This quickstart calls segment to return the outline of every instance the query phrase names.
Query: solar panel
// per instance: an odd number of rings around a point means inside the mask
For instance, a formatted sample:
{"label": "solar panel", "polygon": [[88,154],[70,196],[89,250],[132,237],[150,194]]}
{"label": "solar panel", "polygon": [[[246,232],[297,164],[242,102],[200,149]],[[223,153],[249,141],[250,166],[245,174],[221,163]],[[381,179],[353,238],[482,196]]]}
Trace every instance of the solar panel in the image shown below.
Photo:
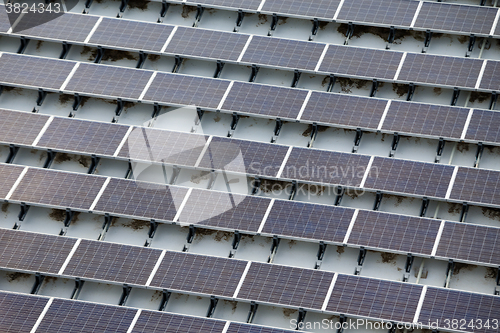
{"label": "solar panel", "polygon": [[500,205],[500,172],[496,171],[472,168],[459,167],[453,186],[450,196],[449,198],[466,202],[473,202],[496,205]]}
{"label": "solar panel", "polygon": [[249,37],[248,35],[202,29],[197,28],[179,27],[164,52],[179,55],[183,55],[207,58],[218,60],[227,60],[236,61],[243,49]]}
{"label": "solar panel", "polygon": [[129,127],[121,125],[82,120],[78,120],[73,118],[54,118],[45,132],[37,144],[38,147],[44,147],[53,149],[100,155],[112,156],[120,144],[126,133]]}
{"label": "solar panel", "polygon": [[371,211],[359,211],[348,240],[348,244],[403,252],[415,254],[417,253],[431,255],[437,234],[440,227],[441,221],[430,219]]}
{"label": "solar panel", "polygon": [[173,29],[173,26],[158,24],[109,18],[104,18],[99,25],[90,39],[88,43],[104,46],[111,46],[144,51],[149,51],[160,52]]}
{"label": "solar panel", "polygon": [[12,269],[57,274],[71,250],[76,241],[74,239],[49,235],[25,232],[14,230],[4,229],[0,229],[0,265],[5,268]]}
{"label": "solar panel", "polygon": [[162,251],[145,247],[137,247],[119,244],[86,240],[82,240],[77,249],[63,273],[65,275],[108,281],[141,285],[145,285]]}
{"label": "solar panel", "polygon": [[275,328],[265,327],[253,325],[231,322],[226,333],[290,333],[295,332],[297,331],[292,331]]}
{"label": "solar panel", "polygon": [[342,243],[355,210],[344,208],[296,202],[279,201],[275,201],[264,226],[263,233],[274,235],[282,235],[332,242]]}
{"label": "solar panel", "polygon": [[213,257],[176,252],[167,252],[152,281],[151,286],[172,290],[176,290],[229,297],[233,296],[247,263],[246,261],[217,257]]}
{"label": "solar panel", "polygon": [[368,176],[365,183],[365,187],[377,190],[415,195],[444,198],[454,169],[452,166],[411,161],[386,158],[375,157]]}
{"label": "solar panel", "polygon": [[141,127],[134,127],[118,155],[120,157],[129,159],[132,161],[149,161],[159,163],[164,163],[194,167],[205,145],[208,138],[207,136],[177,132]]}
{"label": "solar panel", "polygon": [[340,94],[313,92],[301,117],[302,120],[354,127],[377,129],[379,123],[386,107],[387,101],[371,98],[366,98],[355,96],[349,96],[344,94]]}
{"label": "solar panel", "polygon": [[259,197],[246,196],[232,193],[228,193],[200,190],[195,189],[190,195],[183,209],[178,221],[183,223],[203,225],[233,230],[257,232],[270,202],[270,199]]}
{"label": "solar panel", "polygon": [[468,116],[469,109],[437,105],[393,101],[386,116],[382,129],[402,133],[418,134],[450,138],[460,138]]}
{"label": "solar panel", "polygon": [[[493,320],[500,318],[500,297],[473,293],[454,290],[429,287],[426,293],[418,322],[427,323],[434,323],[438,322],[439,328],[449,329],[452,324],[452,320],[457,320],[460,331],[479,332],[494,332],[498,331],[498,327],[494,328],[495,323]],[[489,324],[486,326],[487,320]],[[445,326],[450,323],[448,327]]]}
{"label": "solar panel", "polygon": [[327,306],[326,310],[348,315],[363,316],[401,322],[413,322],[414,316],[423,287],[424,286],[362,277],[357,276],[339,275],[337,279]]}
{"label": "solar panel", "polygon": [[256,11],[259,7],[261,0],[249,0],[245,1],[237,0],[199,0],[197,1],[186,1],[189,3],[199,4],[211,6],[212,5],[220,7],[228,7],[236,9],[243,9],[252,10]]}
{"label": "solar panel", "polygon": [[86,94],[100,95],[134,99],[139,99],[140,96],[154,72],[149,71],[118,67],[91,64],[81,63],[66,87],[64,91]]}
{"label": "solar panel", "polygon": [[21,55],[5,53],[0,58],[0,71],[2,75],[0,82],[8,84],[14,84],[39,88],[59,89],[69,75],[75,64],[75,62],[52,59]]}
{"label": "solar panel", "polygon": [[325,44],[294,40],[254,36],[249,45],[241,61],[248,63],[296,69],[302,69],[314,71],[324,49]]}
{"label": "solar panel", "polygon": [[282,178],[294,179],[331,184],[335,184],[355,187],[359,186],[364,175],[365,170],[371,157],[362,155],[324,151],[314,149],[300,148],[294,147],[283,171]]}
{"label": "solar panel", "polygon": [[91,175],[79,174],[57,171],[42,169],[29,169],[12,195],[10,199],[16,201],[37,204],[42,204],[62,207],[64,208],[69,207],[79,209],[89,209],[105,181],[106,177],[100,177]]}
{"label": "solar panel", "polygon": [[479,88],[484,89],[495,91],[500,91],[500,61],[488,61],[485,68],[481,81]]}
{"label": "solar panel", "polygon": [[359,76],[368,78],[393,79],[396,73],[402,57],[403,53],[399,52],[351,47],[334,45],[330,45],[322,63],[319,69],[320,72],[324,72],[347,75]]}
{"label": "solar panel", "polygon": [[166,332],[173,333],[190,333],[194,332],[215,333],[221,333],[223,330],[225,325],[225,321],[210,319],[212,318],[201,318],[181,315],[177,314],[148,311],[142,311],[131,333],[162,333]]}
{"label": "solar panel", "polygon": [[414,1],[400,0],[387,0],[381,1],[361,0],[345,1],[338,15],[338,19],[343,21],[373,23],[395,26],[410,26],[414,15],[418,6],[418,2]]}
{"label": "solar panel", "polygon": [[35,296],[16,294],[12,293],[0,292],[0,312],[3,316],[0,316],[0,331],[3,333],[30,333],[32,328],[33,327],[49,299]]}
{"label": "solar panel", "polygon": [[228,138],[214,137],[202,159],[199,166],[203,168],[207,168],[259,175],[272,176],[276,176],[283,161],[288,151],[288,147],[278,145],[241,140]]}
{"label": "solar panel", "polygon": [[500,247],[500,229],[496,228],[460,223],[447,222],[444,227],[442,235],[437,249],[436,256],[448,258],[485,263],[489,264],[500,265],[500,259],[495,251]]}
{"label": "solar panel", "polygon": [[229,81],[181,75],[162,73],[158,73],[144,97],[144,100],[159,102],[175,105],[186,105],[216,109],[229,85]]}
{"label": "solar panel", "polygon": [[448,57],[425,54],[408,53],[397,80],[409,82],[416,82],[449,86],[458,87],[474,88],[482,66],[483,60],[467,58]]}
{"label": "solar panel", "polygon": [[262,9],[263,12],[268,12],[280,14],[288,14],[300,16],[306,16],[314,18],[321,18],[332,19],[341,0],[312,0],[307,2],[299,0],[289,0],[285,1],[281,0],[267,0]]}
{"label": "solar panel", "polygon": [[19,177],[22,172],[24,168],[23,167],[6,164],[0,164],[0,198],[5,199],[14,184]]}
{"label": "solar panel", "polygon": [[121,333],[126,332],[132,321],[137,311],[136,309],[91,303],[81,302],[71,300],[55,299],[38,327],[36,333],[63,333],[67,332],[78,333],[98,332],[115,333]]}
{"label": "solar panel", "polygon": [[297,117],[304,101],[307,95],[307,91],[289,88],[262,85],[253,83],[249,83],[235,82],[226,99],[222,107],[223,110],[240,112],[292,119]]}
{"label": "solar panel", "polygon": [[30,15],[28,20],[25,17],[16,25],[14,33],[19,35],[53,39],[64,41],[84,42],[87,37],[98,20],[98,16],[89,16],[69,13],[65,13],[65,15],[56,16],[51,20],[47,22],[47,15]]}
{"label": "solar panel", "polygon": [[310,309],[321,309],[329,287],[333,278],[334,273],[322,271],[275,265],[252,262],[237,297],[241,299],[246,299],[256,301]]}
{"label": "solar panel", "polygon": [[31,145],[47,121],[49,117],[44,115],[25,112],[12,111],[0,109],[0,119],[3,119],[0,123],[0,142],[22,145]]}
{"label": "solar panel", "polygon": [[484,142],[500,143],[500,131],[498,130],[500,127],[500,113],[497,111],[491,111],[475,109],[471,118],[467,131],[465,138],[469,140],[473,140],[477,141]]}
{"label": "solar panel", "polygon": [[130,180],[118,179],[111,179],[99,200],[95,208],[96,211],[153,219],[172,221],[187,192],[185,188],[172,187],[164,185]]}
{"label": "solar panel", "polygon": [[0,32],[4,33],[8,31],[11,27],[11,23],[8,16],[6,12],[5,6],[1,5],[0,6]]}
{"label": "solar panel", "polygon": [[415,27],[433,30],[445,30],[447,31],[489,35],[491,29],[497,12],[497,8],[492,8],[476,6],[469,6],[461,4],[455,4],[424,2],[417,19],[415,23]]}

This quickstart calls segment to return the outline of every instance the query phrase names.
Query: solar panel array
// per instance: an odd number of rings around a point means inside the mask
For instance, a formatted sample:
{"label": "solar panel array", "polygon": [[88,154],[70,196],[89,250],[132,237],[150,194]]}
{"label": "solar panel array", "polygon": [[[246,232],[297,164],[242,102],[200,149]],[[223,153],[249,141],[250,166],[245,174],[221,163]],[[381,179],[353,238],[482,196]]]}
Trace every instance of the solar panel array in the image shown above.
{"label": "solar panel array", "polygon": [[486,64],[479,88],[488,90],[497,91],[500,89],[500,78],[498,74],[500,71],[500,63],[495,61],[488,61]]}
{"label": "solar panel array", "polygon": [[5,199],[9,193],[9,192],[23,171],[23,167],[10,165],[6,164],[0,164],[0,198]]}
{"label": "solar panel array", "polygon": [[135,247],[126,245],[92,241],[86,240],[82,240],[73,255],[63,274],[71,276],[76,276],[84,278],[140,285],[145,285],[162,251],[144,247]]}
{"label": "solar panel array", "polygon": [[347,315],[362,316],[401,322],[413,322],[414,316],[423,287],[420,285],[414,285],[406,283],[372,279],[358,276],[339,275],[336,281],[326,309],[335,312]]}
{"label": "solar panel array", "polygon": [[11,23],[8,16],[4,5],[0,5],[0,32],[3,33],[7,32],[11,27]]}
{"label": "solar panel array", "polygon": [[31,295],[24,295],[4,292],[0,292],[0,313],[3,313],[0,317],[0,331],[4,333],[30,333],[32,328],[33,327],[48,301],[48,299]]}
{"label": "solar panel array", "polygon": [[338,18],[339,20],[368,23],[374,23],[395,26],[403,26],[408,27],[411,25],[413,18],[418,6],[418,2],[414,1],[390,0],[386,0],[382,2],[366,0],[345,1],[339,13]]}
{"label": "solar panel array", "polygon": [[167,252],[162,261],[151,283],[150,286],[170,290],[176,290],[229,297],[233,296],[247,263],[246,261],[204,256],[177,252]]}
{"label": "solar panel array", "polygon": [[203,318],[179,315],[180,314],[165,313],[150,311],[142,311],[131,333],[162,333],[166,332],[179,333],[204,332],[211,333],[222,333],[226,322],[220,320],[216,320],[209,318]]}
{"label": "solar panel array", "polygon": [[341,0],[313,0],[306,2],[298,0],[280,1],[282,0],[267,0],[262,8],[262,12],[266,12],[301,16],[305,16],[319,18],[332,19]]}
{"label": "solar panel array", "polygon": [[10,200],[21,202],[62,207],[62,208],[71,207],[86,210],[90,208],[95,198],[105,182],[105,178],[91,175],[79,174],[41,169],[29,169],[12,195]]}
{"label": "solar panel array", "polygon": [[450,199],[456,199],[454,200],[480,203],[490,205],[500,205],[500,172],[491,170],[472,168],[459,167],[450,195]]}
{"label": "solar panel array", "polygon": [[368,247],[416,254],[417,253],[431,255],[435,241],[441,222],[437,220],[371,211],[359,211],[348,240],[348,244]]}
{"label": "solar panel array", "polygon": [[375,157],[365,183],[366,188],[383,191],[404,193],[414,195],[444,198],[451,180],[454,168],[451,166],[387,158]]}
{"label": "solar panel array", "polygon": [[[493,332],[498,331],[498,328],[494,328],[492,320],[500,317],[500,298],[497,296],[493,296],[453,290],[429,287],[426,292],[422,308],[418,318],[418,322],[428,323],[432,322],[434,323],[438,322],[438,328],[446,328],[447,322],[456,319],[459,327],[461,325],[460,330],[472,332]],[[489,325],[484,326],[489,318]],[[462,325],[464,320],[467,325]],[[467,326],[472,322],[472,326]]]}
{"label": "solar panel array", "polygon": [[320,310],[324,301],[334,274],[330,272],[266,264],[253,262],[250,267],[237,296],[239,298],[289,306]]}
{"label": "solar panel array", "polygon": [[500,127],[500,113],[493,111],[482,110],[474,109],[469,126],[467,130],[465,138],[479,141],[483,142],[500,143],[500,134],[498,130]]}
{"label": "solar panel array", "polygon": [[27,145],[31,145],[34,141],[49,118],[48,116],[35,114],[26,112],[19,112],[0,109],[0,117],[2,121],[0,124],[0,142],[4,142],[8,144]]}
{"label": "solar panel array", "polygon": [[75,239],[56,237],[51,235],[23,232],[19,232],[14,230],[0,229],[0,266],[8,269],[23,270],[48,273],[57,274],[75,243]]}

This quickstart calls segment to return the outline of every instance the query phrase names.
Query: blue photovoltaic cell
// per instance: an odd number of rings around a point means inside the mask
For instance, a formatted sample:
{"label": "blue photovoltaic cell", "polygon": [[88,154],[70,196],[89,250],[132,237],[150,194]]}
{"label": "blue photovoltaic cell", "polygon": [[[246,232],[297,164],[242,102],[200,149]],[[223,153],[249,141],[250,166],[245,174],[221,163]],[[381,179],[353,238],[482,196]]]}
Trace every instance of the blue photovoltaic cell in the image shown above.
{"label": "blue photovoltaic cell", "polygon": [[363,177],[370,158],[369,156],[354,154],[342,153],[303,148],[294,147],[284,168],[281,178],[285,178],[315,182],[355,187],[359,186]]}
{"label": "blue photovoltaic cell", "polygon": [[483,110],[475,109],[471,118],[467,131],[465,138],[469,140],[473,140],[477,141],[484,142],[500,143],[500,112],[496,111]]}
{"label": "blue photovoltaic cell", "polygon": [[262,11],[280,14],[287,14],[299,16],[305,16],[313,18],[320,18],[333,19],[338,6],[341,0],[311,0],[307,1],[299,0],[267,0],[264,4]]}
{"label": "blue photovoltaic cell", "polygon": [[392,321],[404,322],[413,323],[414,316],[423,287],[424,286],[405,283],[388,281],[356,276],[343,275],[339,275],[337,279],[326,310],[349,315],[377,318]]}
{"label": "blue photovoltaic cell", "polygon": [[349,0],[344,3],[338,16],[338,20],[353,22],[374,23],[395,26],[410,26],[418,5],[418,1],[398,0],[386,0],[382,1],[364,0]]}
{"label": "blue photovoltaic cell", "polygon": [[382,127],[385,130],[403,133],[417,134],[458,139],[461,137],[470,109],[447,106],[393,101],[389,109]]}
{"label": "blue photovoltaic cell", "polygon": [[81,63],[67,85],[65,91],[87,94],[101,95],[113,97],[119,97],[133,99],[138,99],[146,86],[154,72],[128,68]]}
{"label": "blue photovoltaic cell", "polygon": [[114,306],[59,299],[55,299],[35,332],[40,333],[87,333],[91,332],[120,333],[126,333],[137,311],[136,309]]}
{"label": "blue photovoltaic cell", "polygon": [[37,88],[46,88],[58,90],[62,85],[75,65],[75,62],[69,61],[14,54],[3,53],[0,57],[0,73],[3,73],[0,77],[0,83],[29,86]]}
{"label": "blue photovoltaic cell", "polygon": [[474,88],[476,84],[483,62],[483,60],[467,58],[451,57],[439,56],[426,54],[408,53],[401,69],[401,71],[397,79],[400,81],[424,83],[460,87]]}
{"label": "blue photovoltaic cell", "polygon": [[403,53],[399,52],[369,49],[349,46],[340,46],[331,44],[329,47],[319,69],[320,72],[324,72],[337,74],[350,75],[369,78],[393,79],[396,73],[402,57]]}
{"label": "blue photovoltaic cell", "polygon": [[49,299],[30,295],[24,295],[4,292],[0,292],[0,332],[5,333],[30,333],[32,328],[43,310]]}
{"label": "blue photovoltaic cell", "polygon": [[387,158],[375,157],[365,183],[365,187],[377,190],[403,193],[413,195],[417,195],[444,198],[446,194],[454,169],[452,166],[444,165]]}
{"label": "blue photovoltaic cell", "polygon": [[262,232],[274,235],[281,235],[325,241],[330,242],[342,243],[355,210],[345,208],[322,205],[316,205],[307,203],[291,202],[278,200],[275,201],[267,219]]}
{"label": "blue photovoltaic cell", "polygon": [[247,0],[243,1],[239,0],[196,0],[190,0],[186,3],[192,3],[196,5],[198,4],[207,5],[210,7],[210,5],[221,7],[225,7],[237,9],[246,9],[256,11],[259,7],[261,0]]}
{"label": "blue photovoltaic cell", "polygon": [[241,61],[252,64],[267,65],[275,67],[283,67],[297,69],[314,70],[326,45],[324,44],[277,38],[254,36],[249,45]]}
{"label": "blue photovoltaic cell", "polygon": [[131,333],[193,333],[197,332],[204,333],[221,333],[223,330],[225,325],[225,321],[217,320],[209,318],[203,318],[187,316],[177,314],[148,311],[142,311]]}
{"label": "blue photovoltaic cell", "polygon": [[104,18],[99,25],[90,39],[89,43],[104,46],[112,46],[136,50],[160,52],[173,29],[173,26],[158,24],[125,20],[126,19]]}
{"label": "blue photovoltaic cell", "polygon": [[422,6],[417,19],[415,23],[415,27],[426,29],[451,31],[455,33],[459,32],[471,34],[482,34],[489,35],[497,12],[497,8],[489,8],[485,6],[472,6],[461,4],[456,4],[429,2],[425,1]]}
{"label": "blue photovoltaic cell", "polygon": [[175,105],[183,105],[195,107],[204,107],[216,109],[229,85],[229,81],[215,79],[163,73],[158,73],[144,96],[144,100]]}
{"label": "blue photovoltaic cell", "polygon": [[[438,323],[439,328],[446,329],[447,322],[456,322],[461,326],[465,320],[466,324],[459,330],[477,333],[486,333],[499,332],[498,328],[493,328],[492,323],[495,325],[494,319],[500,318],[500,297],[491,295],[477,294],[466,292],[441,288],[429,287],[426,292],[422,308],[419,316],[417,322],[424,323]],[[489,328],[482,325],[489,320]],[[467,325],[472,322],[473,329]]]}
{"label": "blue photovoltaic cell", "polygon": [[228,329],[225,333],[289,333],[298,332],[296,331],[292,331],[275,328],[258,326],[254,325],[231,322]]}
{"label": "blue photovoltaic cell", "polygon": [[69,42],[74,41],[83,43],[91,31],[98,20],[98,16],[93,16],[68,13],[58,16],[47,22],[47,15],[36,14],[30,13],[29,17],[23,17],[16,26],[15,33],[24,36],[32,36],[42,38],[56,39]]}
{"label": "blue photovoltaic cell", "polygon": [[393,214],[371,211],[360,210],[358,214],[347,243],[352,245],[370,247],[410,253],[418,253],[431,255],[435,241],[441,222],[439,220]]}
{"label": "blue photovoltaic cell", "polygon": [[219,60],[227,60],[236,61],[241,53],[249,37],[249,35],[209,30],[197,28],[179,27],[164,52],[176,55],[181,55],[194,56]]}
{"label": "blue photovoltaic cell", "polygon": [[494,91],[500,91],[500,61],[493,61],[489,60],[486,65],[483,75],[481,81],[479,88]]}
{"label": "blue photovoltaic cell", "polygon": [[496,205],[500,206],[500,172],[498,171],[473,168],[459,167],[453,186],[450,196],[450,199],[458,200],[468,202],[473,202],[492,205]]}
{"label": "blue photovoltaic cell", "polygon": [[343,94],[326,93],[318,92],[313,92],[308,102],[300,119],[316,122],[354,127],[376,129],[379,124],[387,104],[387,100],[381,100],[373,98],[365,98],[357,96],[350,96]]}
{"label": "blue photovoltaic cell", "polygon": [[304,90],[263,85],[252,83],[235,82],[230,91],[222,107],[223,110],[236,112],[240,112],[292,119],[296,119],[299,113],[308,92]]}

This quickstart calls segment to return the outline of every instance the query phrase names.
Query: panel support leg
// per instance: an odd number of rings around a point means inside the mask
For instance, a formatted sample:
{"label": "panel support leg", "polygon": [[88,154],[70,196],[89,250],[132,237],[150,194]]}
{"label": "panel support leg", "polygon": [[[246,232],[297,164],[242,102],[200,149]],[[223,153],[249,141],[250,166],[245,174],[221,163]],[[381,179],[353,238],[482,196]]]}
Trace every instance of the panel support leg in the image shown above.
{"label": "panel support leg", "polygon": [[310,139],[309,142],[307,146],[308,148],[312,148],[315,140],[317,136],[318,132],[318,125],[315,123],[311,124],[312,128]]}
{"label": "panel support leg", "polygon": [[361,270],[366,256],[367,251],[364,247],[360,247],[360,251],[358,255],[357,263],[357,267],[355,269],[354,275],[360,275]]}
{"label": "panel support leg", "polygon": [[390,31],[387,43],[386,45],[386,49],[389,50],[394,42],[395,38],[395,28],[396,27],[392,26],[390,27]]}
{"label": "panel support leg", "polygon": [[237,113],[233,113],[232,116],[232,122],[230,128],[230,129],[228,132],[227,137],[232,137],[236,128],[240,118],[238,114]]}
{"label": "panel support leg", "polygon": [[469,58],[474,48],[476,40],[476,36],[473,34],[471,34],[469,38],[469,41],[467,50],[465,56]]}
{"label": "panel support leg", "polygon": [[166,15],[170,5],[166,0],[162,0],[162,5],[159,17],[157,21],[157,23],[163,23],[163,20]]}
{"label": "panel support leg", "polygon": [[25,51],[30,41],[30,39],[25,38],[27,37],[22,36],[20,39],[20,45],[17,51],[18,54],[24,54]]}
{"label": "panel support leg", "polygon": [[422,49],[422,53],[426,53],[431,41],[432,37],[432,31],[428,30],[427,29],[424,43],[424,47]]}
{"label": "panel support leg", "polygon": [[269,257],[268,258],[268,263],[272,263],[277,252],[280,241],[280,239],[278,236],[274,235],[272,241],[271,253]]}
{"label": "panel support leg", "polygon": [[156,220],[151,220],[150,223],[150,225],[148,233],[148,238],[146,241],[144,246],[146,247],[150,247],[154,236],[157,230],[158,226],[158,222],[154,221]]}
{"label": "panel support leg", "polygon": [[336,198],[334,204],[335,206],[339,206],[340,205],[343,198],[344,192],[345,194],[345,190],[342,186],[338,186],[336,192]]}
{"label": "panel support leg", "polygon": [[69,227],[73,219],[74,215],[75,212],[68,208],[66,208],[65,215],[65,219],[63,222],[63,227],[62,227],[60,232],[59,235],[62,236],[66,234]]}
{"label": "panel support leg", "polygon": [[23,221],[25,218],[29,210],[30,206],[25,203],[21,203],[20,208],[20,213],[18,215],[18,219],[19,221]]}
{"label": "panel support leg", "polygon": [[104,216],[104,221],[101,232],[98,238],[99,241],[103,241],[108,230],[112,223],[113,219],[107,212]]}
{"label": "panel support leg", "polygon": [[344,329],[344,325],[343,325],[346,321],[347,319],[345,315],[341,314],[339,317],[339,328],[337,329],[337,333],[343,333]]}
{"label": "panel support leg", "polygon": [[119,11],[116,17],[119,18],[123,17],[123,13],[124,13],[127,7],[128,1],[129,0],[121,0],[121,5],[120,3]]}
{"label": "panel support leg", "polygon": [[344,45],[348,45],[348,43],[354,32],[354,24],[351,22],[349,22],[348,25],[348,27],[345,38]]}
{"label": "panel support leg", "polygon": [[124,108],[124,103],[122,99],[120,98],[118,98],[116,102],[117,104],[116,108],[115,109],[115,116],[114,116],[112,121],[113,123],[117,123],[119,118],[120,117],[122,112]]}
{"label": "panel support leg", "polygon": [[173,173],[172,175],[169,183],[172,185],[175,184],[175,183],[177,180],[181,170],[181,168],[175,165],[173,167]]}
{"label": "panel support leg", "polygon": [[276,142],[279,135],[281,131],[283,125],[283,121],[279,118],[276,119],[275,127],[273,132],[273,136],[271,140],[271,143],[275,143]]}
{"label": "panel support leg", "polygon": [[56,153],[49,149],[47,151],[47,157],[45,162],[44,163],[43,168],[50,168],[50,167],[54,160],[56,155]]}
{"label": "panel support leg", "polygon": [[211,296],[210,298],[210,302],[209,309],[208,309],[206,317],[209,318],[211,318],[213,315],[215,311],[216,307],[218,303],[218,298],[214,297],[216,296]]}
{"label": "panel support leg", "polygon": [[12,164],[20,148],[15,146],[16,145],[10,144],[9,147],[9,154],[5,163]]}
{"label": "panel support leg", "polygon": [[190,225],[189,228],[188,234],[186,240],[186,242],[183,248],[182,252],[187,252],[194,238],[196,233],[196,228],[193,226],[195,225]]}
{"label": "panel support leg", "polygon": [[297,324],[296,330],[299,330],[299,325],[303,323],[305,319],[307,312],[303,308],[299,308],[299,311],[297,319]]}
{"label": "panel support leg", "polygon": [[71,48],[72,44],[66,43],[68,42],[63,42],[62,45],[62,49],[61,53],[59,57],[59,59],[66,59],[67,55],[68,55]]}
{"label": "panel support leg", "polygon": [[40,88],[38,90],[38,95],[36,103],[37,106],[42,106],[43,103],[47,95],[47,92]]}
{"label": "panel support leg", "polygon": [[148,56],[149,55],[142,51],[140,51],[139,54],[139,59],[137,63],[136,68],[141,69],[142,69],[145,62]]}
{"label": "panel support leg", "polygon": [[460,216],[460,222],[465,222],[469,208],[469,207],[468,203],[464,202],[462,205],[462,208]]}
{"label": "panel support leg", "polygon": [[458,100],[460,94],[460,90],[459,89],[455,87],[453,93],[451,102],[451,106],[455,106]]}
{"label": "panel support leg", "polygon": [[85,5],[85,7],[82,13],[84,14],[88,14],[90,10],[90,8],[93,2],[93,0],[86,0]]}
{"label": "panel support leg", "polygon": [[405,272],[403,278],[403,282],[408,282],[410,276],[411,270],[414,260],[414,256],[410,253],[407,254],[407,259],[405,265]]}
{"label": "panel support leg", "polygon": [[372,89],[371,87],[370,97],[375,97],[376,94],[379,86],[379,84],[378,80],[374,79],[372,83]]}
{"label": "panel support leg", "polygon": [[178,73],[179,70],[182,64],[183,60],[184,59],[177,55],[175,57],[175,61],[174,66],[172,70],[172,73]]}
{"label": "panel support leg", "polygon": [[500,265],[497,269],[496,284],[495,290],[494,294],[496,295],[500,295]]}
{"label": "panel support leg", "polygon": [[438,143],[438,147],[436,152],[435,163],[439,163],[441,159],[442,155],[445,145],[445,140],[442,138],[440,138]]}
{"label": "panel support leg", "polygon": [[497,92],[493,92],[492,95],[489,108],[491,110],[493,110],[496,106],[497,101],[498,97],[498,93]]}
{"label": "panel support leg", "polygon": [[204,7],[203,7],[200,5],[198,5],[197,8],[197,10],[195,18],[195,22],[193,23],[193,27],[197,27],[201,19],[204,12]]}
{"label": "panel support leg", "polygon": [[87,172],[87,174],[94,174],[99,163],[100,159],[100,158],[95,155],[91,155],[91,164]]}
{"label": "panel support leg", "polygon": [[158,309],[158,311],[165,311],[165,309],[167,305],[171,295],[171,294],[172,293],[167,290],[163,290],[162,293],[162,299],[160,305]]}
{"label": "panel support leg", "polygon": [[220,78],[220,76],[224,67],[225,63],[219,60],[217,60],[216,65],[216,70],[214,74],[214,78]]}
{"label": "panel support leg", "polygon": [[252,71],[251,74],[249,81],[250,82],[255,82],[256,78],[257,75],[259,71],[259,67],[256,65],[252,65],[251,70]]}
{"label": "panel support leg", "polygon": [[251,301],[250,305],[250,309],[247,318],[247,323],[252,323],[254,319],[259,305],[254,301]]}
{"label": "panel support leg", "polygon": [[419,216],[422,217],[424,217],[427,211],[430,201],[427,197],[425,197],[422,199],[422,203]]}
{"label": "panel support leg", "polygon": [[236,23],[235,24],[235,28],[234,26],[233,32],[239,32],[239,30],[241,27],[244,17],[244,12],[240,9],[239,11],[238,9],[238,14]]}
{"label": "panel support leg", "polygon": [[125,283],[122,288],[122,293],[118,304],[119,306],[123,306],[125,305],[127,301],[129,296],[132,289],[133,288],[127,285]]}
{"label": "panel support leg", "polygon": [[359,128],[357,129],[356,130],[356,134],[352,151],[352,153],[357,153],[360,143],[363,133],[361,129]]}
{"label": "panel support leg", "polygon": [[374,211],[378,211],[383,198],[383,193],[381,191],[377,191],[376,193],[376,197],[373,209]]}
{"label": "panel support leg", "polygon": [[241,240],[242,235],[239,231],[235,231],[232,244],[232,248],[229,255],[229,258],[234,258],[235,255]]}
{"label": "panel support leg", "polygon": [[75,286],[72,292],[70,299],[74,300],[78,299],[79,296],[85,282],[86,281],[81,280],[81,278],[76,278],[75,281]]}
{"label": "panel support leg", "polygon": [[94,58],[94,63],[98,64],[101,63],[102,59],[104,55],[104,49],[100,46],[98,46],[97,49],[97,54],[95,60]]}
{"label": "panel support leg", "polygon": [[290,201],[294,200],[298,187],[298,185],[297,181],[292,181],[292,187],[291,192],[289,198]]}
{"label": "panel support leg", "polygon": [[291,87],[294,88],[296,88],[298,84],[299,80],[301,76],[301,72],[299,70],[295,70],[294,73],[294,75]]}
{"label": "panel support leg", "polygon": [[274,32],[275,31],[278,24],[278,18],[277,14],[273,14],[272,17],[272,19],[270,29],[268,32],[268,36],[272,36]]}
{"label": "panel support leg", "polygon": [[480,160],[482,156],[484,150],[484,146],[482,142],[478,143],[477,148],[474,165],[474,168],[478,168],[480,163]]}
{"label": "panel support leg", "polygon": [[454,262],[451,258],[448,263],[446,275],[446,278],[444,286],[446,288],[448,288],[450,283],[451,278],[453,274],[454,266]]}
{"label": "panel support leg", "polygon": [[316,36],[319,29],[319,21],[316,17],[313,21],[313,25],[312,29],[311,34],[309,37],[309,41],[313,41],[315,37]]}
{"label": "panel support leg", "polygon": [[415,83],[409,83],[407,97],[406,101],[411,101],[414,95],[415,89],[416,88],[414,84]]}
{"label": "panel support leg", "polygon": [[36,273],[35,276],[35,281],[30,292],[30,294],[32,294],[36,295],[38,292],[44,280],[45,276],[41,275],[40,273]]}
{"label": "panel support leg", "polygon": [[394,157],[395,155],[395,153],[399,143],[400,137],[398,133],[394,133],[394,135],[393,140],[391,146],[391,151],[389,155],[389,157]]}
{"label": "panel support leg", "polygon": [[317,260],[315,265],[315,269],[320,269],[324,256],[327,246],[322,240],[319,244],[319,246],[317,254]]}
{"label": "panel support leg", "polygon": [[327,88],[327,92],[332,92],[334,86],[336,81],[336,78],[334,74],[330,74],[328,87]]}

